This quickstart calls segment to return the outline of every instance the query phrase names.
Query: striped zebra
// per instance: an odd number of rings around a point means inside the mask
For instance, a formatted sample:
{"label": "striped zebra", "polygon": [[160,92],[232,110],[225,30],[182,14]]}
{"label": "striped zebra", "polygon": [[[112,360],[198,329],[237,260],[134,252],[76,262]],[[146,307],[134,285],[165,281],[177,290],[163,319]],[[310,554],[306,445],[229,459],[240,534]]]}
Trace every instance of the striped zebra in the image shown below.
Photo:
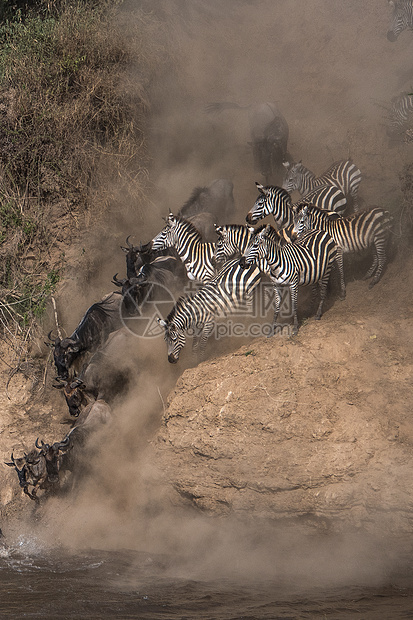
{"label": "striped zebra", "polygon": [[399,136],[402,136],[409,127],[408,120],[411,112],[413,112],[413,94],[411,93],[403,92],[392,99],[391,106],[389,113],[389,126],[387,129],[387,133],[389,137],[395,138]]}
{"label": "striped zebra", "polygon": [[369,286],[371,288],[380,280],[386,260],[386,255],[385,251],[389,236],[392,217],[389,212],[381,208],[374,208],[344,217],[340,217],[336,213],[323,211],[311,205],[305,205],[294,213],[294,230],[299,235],[311,229],[323,230],[329,233],[344,253],[352,253],[362,251],[374,245],[375,251],[373,263],[363,279],[368,279],[375,275]]}
{"label": "striped zebra", "polygon": [[153,251],[174,247],[184,265],[189,279],[201,282],[207,282],[215,278],[216,272],[214,263],[215,243],[209,242],[204,242],[200,233],[189,221],[179,216],[175,216],[170,212],[167,218],[165,227],[149,243],[147,247]]}
{"label": "striped zebra", "polygon": [[158,318],[158,323],[165,329],[164,338],[167,344],[168,361],[175,364],[178,360],[180,352],[185,345],[187,330],[194,330],[196,334],[193,343],[193,351],[198,354],[199,361],[204,358],[207,341],[213,330],[217,318],[227,316],[235,311],[247,313],[254,291],[261,279],[261,274],[255,264],[246,269],[240,266],[238,259],[227,262],[217,276],[211,281],[203,285],[195,295],[183,296],[178,300],[165,320]]}
{"label": "striped zebra", "polygon": [[413,0],[389,0],[389,3],[393,8],[390,26],[387,35],[387,39],[392,42],[396,41],[401,32],[407,29],[413,29]]}
{"label": "striped zebra", "polygon": [[[283,188],[290,192],[296,190],[310,202],[307,195],[311,191],[323,185],[331,185],[339,188],[346,198],[351,198],[353,210],[358,211],[358,190],[361,179],[361,171],[349,160],[343,160],[332,164],[321,176],[317,177],[310,170],[303,166],[301,162],[295,163],[284,162],[286,173],[283,184]],[[322,207],[322,205],[316,205]]]}
{"label": "striped zebra", "polygon": [[244,254],[240,261],[241,265],[248,266],[261,259],[266,260],[270,269],[270,275],[275,291],[274,329],[276,327],[281,303],[281,290],[285,287],[289,288],[291,299],[291,308],[294,322],[293,334],[298,333],[297,301],[299,285],[319,284],[320,300],[315,319],[320,320],[332,267],[337,258],[337,248],[336,244],[329,234],[323,231],[311,231],[302,236],[299,242],[285,243],[274,228],[267,224],[257,229],[251,244]]}

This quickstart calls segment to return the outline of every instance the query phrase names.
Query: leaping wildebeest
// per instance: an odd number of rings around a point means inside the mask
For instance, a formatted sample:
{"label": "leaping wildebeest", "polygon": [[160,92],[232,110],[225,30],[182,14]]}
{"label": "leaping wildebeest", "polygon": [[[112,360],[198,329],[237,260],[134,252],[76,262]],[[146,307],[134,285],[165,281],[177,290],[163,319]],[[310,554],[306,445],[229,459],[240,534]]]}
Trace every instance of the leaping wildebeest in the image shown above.
{"label": "leaping wildebeest", "polygon": [[79,324],[70,336],[62,339],[58,337],[53,339],[50,331],[48,337],[52,344],[53,350],[54,361],[57,371],[59,377],[65,380],[69,379],[69,372],[70,368],[76,359],[86,352],[92,353],[98,349],[107,339],[112,332],[120,328],[121,324],[121,306],[123,302],[123,296],[117,292],[112,292],[104,297],[102,300],[89,307]]}
{"label": "leaping wildebeest", "polygon": [[251,145],[253,153],[254,165],[255,170],[263,175],[266,184],[282,182],[283,169],[282,165],[285,160],[290,158],[288,152],[289,125],[275,102],[268,102],[244,106],[231,102],[213,102],[206,106],[206,112],[220,112],[227,109],[247,110],[250,130]]}
{"label": "leaping wildebeest", "polygon": [[[36,439],[35,447],[22,457],[15,459],[13,453],[11,455],[11,462],[5,462],[6,465],[14,468],[18,476],[19,484],[27,496],[34,501],[39,502],[37,495],[38,489],[43,489],[47,494],[55,492],[59,486],[60,452],[67,450],[67,446],[60,442],[56,442],[50,445]],[[34,488],[30,491],[29,485]]]}

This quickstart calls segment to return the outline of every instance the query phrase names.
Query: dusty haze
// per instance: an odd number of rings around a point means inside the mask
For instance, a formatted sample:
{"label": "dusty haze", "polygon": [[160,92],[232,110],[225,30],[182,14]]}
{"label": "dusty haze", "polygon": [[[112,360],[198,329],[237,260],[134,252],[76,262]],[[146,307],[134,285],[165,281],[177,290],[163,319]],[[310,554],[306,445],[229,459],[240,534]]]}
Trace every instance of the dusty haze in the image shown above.
{"label": "dusty haze", "polygon": [[[126,205],[124,212],[112,215],[104,238],[92,238],[86,252],[104,250],[92,265],[101,264],[92,288],[85,293],[84,278],[73,276],[62,290],[60,301],[61,320],[69,334],[88,305],[113,288],[109,281],[115,272],[124,273],[124,256],[118,248],[132,232],[134,242],[149,240],[160,228],[169,209],[176,213],[196,186],[206,185],[219,176],[233,180],[237,214],[236,221],[242,223],[256,196],[254,181],[263,179],[254,171],[246,110],[230,110],[212,115],[205,114],[205,106],[212,101],[232,101],[243,105],[276,101],[290,126],[289,152],[318,175],[334,161],[351,157],[363,173],[360,194],[364,206],[378,204],[398,215],[402,199],[398,174],[412,157],[412,144],[388,145],[383,106],[412,83],[411,62],[413,35],[405,31],[393,45],[386,38],[390,12],[385,1],[360,0],[287,0],[269,1],[215,0],[149,1],[141,5],[169,22],[172,71],[168,71],[160,83],[152,84],[149,144],[152,166],[148,174],[152,190],[148,204]],[[52,499],[40,512],[41,516],[33,534],[32,524],[13,523],[10,532],[17,537],[23,530],[49,545],[61,544],[76,549],[87,547],[148,549],[158,553],[175,554],[184,576],[223,575],[260,578],[284,574],[320,583],[358,580],[367,583],[379,581],[396,560],[394,550],[354,532],[330,539],[308,539],[304,532],[269,525],[209,518],[175,509],[166,499],[156,471],[147,463],[145,447],[156,433],[167,397],[181,371],[192,363],[188,354],[176,369],[168,365],[163,339],[145,342],[131,336],[129,353],[138,369],[136,386],[116,410],[114,427],[100,437],[102,449],[91,465],[92,472],[67,499]],[[242,343],[220,343],[220,350],[229,350]],[[76,303],[66,303],[75,292]],[[62,402],[60,415],[67,416]]]}

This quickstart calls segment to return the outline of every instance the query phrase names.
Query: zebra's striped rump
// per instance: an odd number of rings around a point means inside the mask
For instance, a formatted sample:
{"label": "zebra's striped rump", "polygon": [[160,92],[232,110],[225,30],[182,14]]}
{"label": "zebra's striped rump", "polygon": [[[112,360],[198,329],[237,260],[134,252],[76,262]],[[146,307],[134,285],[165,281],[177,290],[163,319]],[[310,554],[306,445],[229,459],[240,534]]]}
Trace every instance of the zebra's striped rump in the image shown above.
{"label": "zebra's striped rump", "polygon": [[204,242],[200,233],[191,222],[179,216],[174,216],[171,212],[166,219],[166,225],[153,239],[150,246],[152,250],[160,250],[172,247],[176,250],[186,269],[187,273],[189,279],[204,282],[210,281],[216,274],[214,260],[215,244],[210,242]]}
{"label": "zebra's striped rump", "polygon": [[339,217],[335,212],[326,212],[309,204],[297,209],[294,215],[294,231],[299,235],[311,229],[327,231],[344,253],[353,253],[365,250],[374,245],[375,253],[373,264],[366,274],[365,279],[375,276],[370,284],[370,288],[380,280],[386,261],[386,248],[393,219],[389,212],[381,208],[373,208],[344,217]]}
{"label": "zebra's striped rump", "polygon": [[336,244],[329,234],[323,231],[311,231],[303,235],[293,243],[285,243],[275,229],[269,225],[258,228],[253,238],[251,244],[244,254],[240,264],[249,265],[261,259],[267,261],[270,271],[270,276],[274,286],[275,298],[274,325],[276,325],[280,308],[281,293],[280,289],[284,287],[289,288],[291,296],[291,308],[294,319],[294,328],[293,333],[297,333],[298,329],[297,306],[298,286],[318,283],[320,291],[320,301],[316,315],[316,319],[321,318],[323,305],[326,295],[327,285],[333,264],[337,257],[337,248]]}
{"label": "zebra's striped rump", "polygon": [[391,106],[389,113],[389,125],[387,128],[387,135],[393,139],[401,138],[409,128],[409,122],[410,116],[413,111],[413,95],[406,92],[403,92],[392,99]]}
{"label": "zebra's striped rump", "polygon": [[[283,188],[290,192],[297,190],[303,195],[307,197],[308,193],[317,188],[323,186],[334,186],[340,190],[348,203],[348,199],[351,199],[354,211],[358,211],[358,190],[361,179],[361,172],[350,159],[336,162],[329,167],[322,175],[318,177],[300,162],[296,163],[291,163],[285,162],[286,173],[283,184]],[[317,204],[317,206],[331,210],[343,211],[342,207],[337,202],[337,209],[332,202],[328,208],[328,204]]]}

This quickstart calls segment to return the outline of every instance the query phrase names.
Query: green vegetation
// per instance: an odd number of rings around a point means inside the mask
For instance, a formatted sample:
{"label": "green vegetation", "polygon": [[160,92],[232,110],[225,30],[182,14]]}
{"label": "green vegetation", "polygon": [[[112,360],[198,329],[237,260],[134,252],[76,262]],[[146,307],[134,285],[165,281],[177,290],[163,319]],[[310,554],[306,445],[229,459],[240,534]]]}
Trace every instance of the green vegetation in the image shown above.
{"label": "green vegetation", "polygon": [[93,221],[124,203],[139,204],[146,191],[147,161],[144,128],[148,108],[148,88],[161,63],[162,49],[153,46],[163,38],[155,36],[160,27],[151,16],[136,9],[125,18],[122,0],[84,1],[46,0],[8,3],[0,0],[0,224],[0,320],[4,330],[10,330],[10,320],[15,332],[24,336],[25,330],[39,319],[62,274],[65,249],[82,229],[86,213],[93,211]]}

